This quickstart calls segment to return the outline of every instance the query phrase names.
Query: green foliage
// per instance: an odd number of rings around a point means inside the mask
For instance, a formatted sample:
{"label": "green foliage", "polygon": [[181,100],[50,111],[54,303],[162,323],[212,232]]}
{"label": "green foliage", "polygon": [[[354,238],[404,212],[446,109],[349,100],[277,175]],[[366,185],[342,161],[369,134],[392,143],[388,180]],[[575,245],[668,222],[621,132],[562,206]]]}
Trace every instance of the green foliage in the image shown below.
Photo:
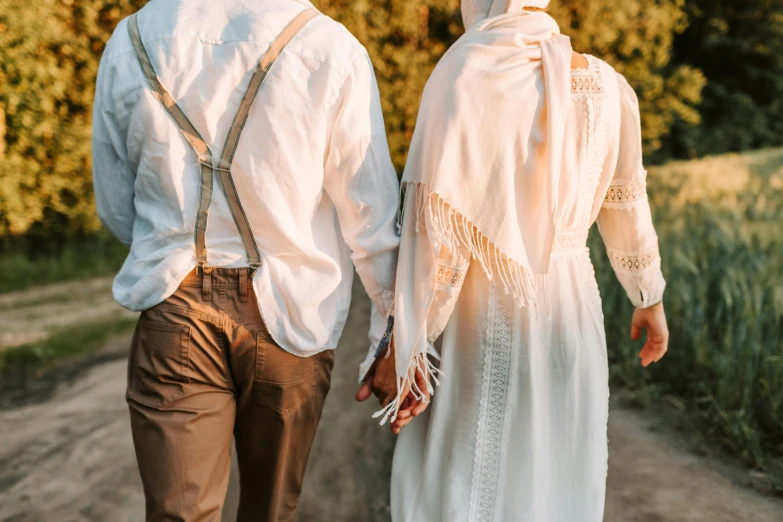
{"label": "green foliage", "polygon": [[768,146],[777,146],[783,143],[783,0],[688,0],[686,4],[689,26],[675,41],[673,58],[675,63],[701,69],[708,79],[703,104],[699,107],[702,123],[696,127],[677,123],[662,153],[669,156],[686,157],[729,151],[738,151]]}
{"label": "green foliage", "polygon": [[0,170],[3,174],[3,182],[0,186],[0,237],[22,234],[33,228],[53,236],[75,230],[95,230],[99,225],[95,216],[91,182],[90,145],[91,112],[95,79],[101,51],[117,22],[144,2],[126,0],[110,1],[40,0],[32,3],[19,0],[0,0],[0,149]]}
{"label": "green foliage", "polygon": [[[739,188],[734,177],[742,174],[737,157],[725,157],[669,166],[650,170],[649,193],[661,246],[663,267],[667,282],[665,301],[671,334],[670,351],[662,361],[646,371],[639,366],[637,353],[641,346],[627,339],[632,307],[613,275],[599,239],[593,234],[591,247],[604,303],[612,375],[615,383],[628,388],[675,396],[700,418],[702,428],[735,454],[742,456],[750,465],[764,469],[783,458],[783,235],[778,224],[783,210],[783,149],[742,157],[743,167],[751,173]],[[724,192],[720,182],[705,192],[703,183],[692,184],[690,178],[706,176],[723,179],[732,192]]]}
{"label": "green foliage", "polygon": [[62,238],[62,242],[54,242],[53,238],[42,236],[29,236],[4,241],[0,241],[0,293],[9,292],[62,281],[84,279],[117,273],[128,253],[128,249],[104,231],[82,235],[72,235]]}
{"label": "green foliage", "polygon": [[695,107],[700,101],[705,79],[699,71],[687,65],[671,65],[670,61],[674,37],[688,26],[684,10],[685,0],[638,0],[619,2],[608,0],[563,0],[553,3],[552,15],[560,22],[562,32],[570,36],[575,50],[594,55],[607,61],[626,77],[637,92],[639,98],[645,153],[656,151],[675,121],[697,124],[700,118]]}
{"label": "green foliage", "polygon": [[[700,120],[696,109],[705,80],[700,72],[687,65],[669,66],[670,57],[674,36],[685,29],[687,22],[683,8],[684,0],[637,0],[619,3],[608,0],[562,0],[553,3],[552,15],[560,22],[562,30],[571,37],[575,49],[605,59],[625,75],[638,92],[642,116],[646,151],[651,152],[657,149],[675,121],[696,123]],[[393,158],[399,170],[403,167],[408,144],[412,135],[421,94],[431,71],[443,53],[463,31],[458,1],[354,0],[320,0],[315,3],[325,12],[344,24],[366,45],[376,68],[385,112],[388,134]]]}
{"label": "green foliage", "polygon": [[[102,48],[119,20],[141,7],[145,0],[42,0],[35,2],[0,0],[0,164],[4,182],[0,186],[0,238],[30,233],[46,237],[98,229],[92,194],[90,154],[90,120],[95,78]],[[648,150],[656,148],[674,120],[697,121],[691,105],[697,101],[702,83],[699,74],[684,66],[672,68],[667,65],[673,35],[684,28],[681,0],[640,0],[618,4],[600,0],[590,2],[566,0],[552,11],[574,38],[577,49],[604,57],[622,70],[639,90]],[[315,3],[326,13],[343,22],[367,46],[376,68],[384,107],[391,150],[397,168],[402,170],[424,85],[437,60],[462,31],[458,0],[412,2],[405,0],[320,0]]]}
{"label": "green foliage", "polygon": [[406,0],[315,0],[314,4],[326,14],[345,25],[367,48],[375,67],[383,105],[390,148],[396,167],[402,170],[415,123],[421,94],[432,70],[439,59],[448,47],[462,32],[458,0],[424,0],[413,2]]}

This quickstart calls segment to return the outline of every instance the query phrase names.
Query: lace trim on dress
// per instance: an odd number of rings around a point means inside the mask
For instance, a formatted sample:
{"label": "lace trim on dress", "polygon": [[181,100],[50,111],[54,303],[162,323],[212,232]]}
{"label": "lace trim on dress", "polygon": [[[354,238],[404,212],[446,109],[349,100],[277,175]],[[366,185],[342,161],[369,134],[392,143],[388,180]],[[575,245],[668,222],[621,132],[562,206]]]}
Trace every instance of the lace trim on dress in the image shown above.
{"label": "lace trim on dress", "polygon": [[610,186],[604,200],[604,207],[613,208],[622,207],[638,201],[642,201],[647,199],[646,184],[643,180],[636,180],[624,185],[616,185]]}
{"label": "lace trim on dress", "polygon": [[439,284],[449,287],[454,287],[458,288],[462,286],[467,271],[467,267],[454,267],[441,264],[439,266],[437,278]]}
{"label": "lace trim on dress", "polygon": [[585,248],[588,236],[588,230],[584,229],[560,232],[556,235],[552,252],[553,255],[559,253]]}
{"label": "lace trim on dress", "polygon": [[595,62],[593,56],[585,55],[588,62],[588,68],[573,69],[571,72],[571,91],[572,97],[578,98],[597,97],[603,97],[603,83],[600,72],[600,68]]}
{"label": "lace trim on dress", "polygon": [[586,142],[588,158],[586,167],[587,173],[586,179],[580,187],[580,201],[578,207],[577,226],[587,229],[590,227],[594,196],[602,175],[604,158],[606,153],[607,145],[608,123],[604,109],[603,79],[601,63],[595,57],[588,55],[587,58],[592,79],[595,83],[592,95],[576,95],[575,99],[580,99],[583,107],[586,124]]}
{"label": "lace trim on dress", "polygon": [[611,263],[616,270],[635,271],[642,271],[652,266],[660,257],[657,245],[652,249],[647,252],[639,254],[627,254],[620,252],[608,250]]}
{"label": "lace trim on dress", "polygon": [[477,522],[492,522],[496,520],[496,501],[504,463],[504,448],[506,444],[508,389],[512,357],[512,338],[511,317],[509,308],[497,291],[492,289],[489,300],[486,341],[481,396],[480,400],[469,515],[469,520]]}

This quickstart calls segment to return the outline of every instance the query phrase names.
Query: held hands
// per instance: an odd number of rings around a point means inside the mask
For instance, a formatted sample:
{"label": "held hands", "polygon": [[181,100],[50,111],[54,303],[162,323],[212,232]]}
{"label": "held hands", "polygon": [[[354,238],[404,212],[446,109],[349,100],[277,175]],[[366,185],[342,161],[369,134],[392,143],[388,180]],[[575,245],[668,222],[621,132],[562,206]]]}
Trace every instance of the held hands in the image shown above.
{"label": "held hands", "polygon": [[631,329],[631,340],[637,340],[640,338],[642,329],[647,329],[647,340],[639,355],[642,366],[647,367],[652,363],[656,363],[664,356],[668,349],[669,332],[662,302],[651,307],[643,309],[636,309],[633,315]]}
{"label": "held hands", "polygon": [[[389,349],[390,353],[380,355],[371,367],[356,395],[356,401],[365,402],[373,393],[378,399],[383,408],[396,398],[398,393],[393,340]],[[431,398],[425,378],[420,371],[415,376],[418,387],[424,395],[418,400],[411,391],[410,383],[406,384],[400,395],[404,398],[395,421],[391,423],[391,430],[395,435],[400,433],[403,427],[410,423],[414,418],[424,412],[428,406]]]}

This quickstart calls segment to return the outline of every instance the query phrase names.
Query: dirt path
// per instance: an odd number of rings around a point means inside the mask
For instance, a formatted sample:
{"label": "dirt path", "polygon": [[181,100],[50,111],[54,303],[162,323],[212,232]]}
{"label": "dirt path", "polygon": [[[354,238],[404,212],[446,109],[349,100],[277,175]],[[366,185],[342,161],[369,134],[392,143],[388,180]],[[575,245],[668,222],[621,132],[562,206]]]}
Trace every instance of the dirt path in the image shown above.
{"label": "dirt path", "polygon": [[[124,394],[126,362],[121,358],[92,367],[73,382],[63,384],[49,401],[0,412],[0,522],[135,522],[143,520],[143,498],[133,453]],[[610,419],[610,473],[608,486],[606,522],[780,522],[783,518],[783,503],[733,483],[730,478],[743,475],[730,473],[707,458],[694,455],[660,425],[660,418],[647,414],[614,407]],[[302,498],[299,522],[389,522],[388,481],[394,438],[369,419],[373,406],[353,403],[356,367],[366,348],[367,300],[357,297],[337,358],[332,388],[313,452]],[[235,508],[236,484],[233,480],[225,511],[227,521]],[[119,346],[126,346],[129,339],[118,339]]]}
{"label": "dirt path", "polygon": [[124,309],[115,303],[111,293],[112,277],[103,277],[85,281],[78,281],[55,284],[23,291],[0,294],[0,350],[44,339],[54,330],[77,323],[86,323],[123,317],[134,317],[134,313]]}

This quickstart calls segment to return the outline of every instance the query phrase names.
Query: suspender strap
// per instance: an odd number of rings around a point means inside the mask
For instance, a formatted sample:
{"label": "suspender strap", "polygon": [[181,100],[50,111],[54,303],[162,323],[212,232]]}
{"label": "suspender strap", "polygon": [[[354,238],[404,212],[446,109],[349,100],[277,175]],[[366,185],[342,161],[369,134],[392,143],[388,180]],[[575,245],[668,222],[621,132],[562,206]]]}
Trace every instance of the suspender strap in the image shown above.
{"label": "suspender strap", "polygon": [[285,48],[304,27],[310,21],[320,13],[314,9],[306,9],[294,18],[283,30],[264,54],[255,69],[230,128],[220,158],[219,180],[227,199],[238,230],[243,239],[250,266],[254,269],[261,265],[261,260],[257,245],[253,239],[248,219],[240,203],[239,196],[231,174],[231,167],[234,156],[251,107],[268,73]]}
{"label": "suspender strap", "polygon": [[210,165],[205,165],[203,159],[212,157],[212,153],[205,141],[159,80],[140,36],[137,14],[133,14],[129,19],[128,28],[131,41],[138,60],[152,93],[164,107],[180,129],[183,135],[195,151],[201,163],[200,172],[200,194],[195,233],[196,255],[199,266],[206,264],[207,258],[205,238],[209,207],[212,198],[213,182],[213,171]]}
{"label": "suspender strap", "polygon": [[282,31],[262,57],[255,69],[230,128],[221,155],[221,167],[229,169],[231,164],[242,132],[248,117],[249,111],[263,83],[272,67],[286,47],[305,26],[310,21],[320,13],[314,9],[306,9],[294,18]]}
{"label": "suspender strap", "polygon": [[254,269],[261,265],[261,257],[248,220],[240,201],[238,193],[231,174],[231,166],[241,134],[247,120],[249,111],[268,73],[285,48],[302,29],[305,25],[320,13],[314,9],[306,9],[294,18],[274,41],[258,63],[228,132],[220,159],[216,165],[209,147],[181,109],[158,80],[156,73],[140,36],[137,14],[132,15],[128,25],[130,37],[141,68],[154,95],[166,109],[198,156],[201,167],[201,185],[195,235],[197,260],[200,267],[206,265],[207,255],[205,237],[209,207],[212,197],[213,175],[217,171],[220,185],[225,195],[248,257],[249,264]]}

